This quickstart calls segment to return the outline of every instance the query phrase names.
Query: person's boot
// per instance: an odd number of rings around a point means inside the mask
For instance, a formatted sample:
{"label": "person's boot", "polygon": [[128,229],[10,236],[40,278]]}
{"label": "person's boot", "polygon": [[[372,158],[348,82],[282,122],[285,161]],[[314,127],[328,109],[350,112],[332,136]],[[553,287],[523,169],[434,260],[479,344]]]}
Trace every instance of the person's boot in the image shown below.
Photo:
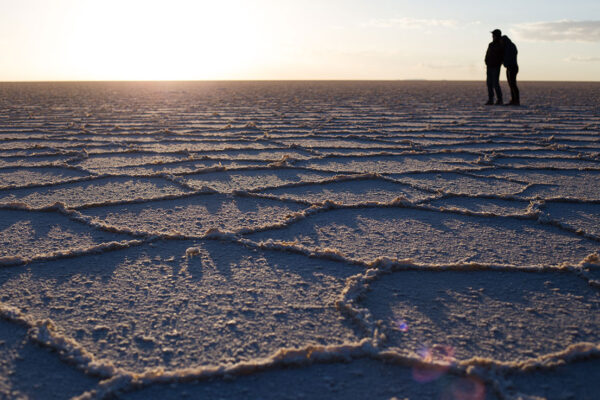
{"label": "person's boot", "polygon": [[484,104],[486,105],[492,105],[494,104],[493,99],[489,99],[487,103]]}
{"label": "person's boot", "polygon": [[496,102],[495,105],[503,105],[503,101],[500,97]]}

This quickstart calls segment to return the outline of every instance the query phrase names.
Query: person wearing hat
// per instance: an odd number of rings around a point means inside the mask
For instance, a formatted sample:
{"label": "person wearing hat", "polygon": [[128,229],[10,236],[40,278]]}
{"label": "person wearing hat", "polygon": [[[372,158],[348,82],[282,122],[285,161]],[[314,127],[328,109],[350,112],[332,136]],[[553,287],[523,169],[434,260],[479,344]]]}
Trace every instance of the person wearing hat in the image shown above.
{"label": "person wearing hat", "polygon": [[502,43],[504,50],[503,63],[506,68],[506,74],[511,93],[511,101],[507,104],[516,106],[520,105],[520,97],[519,90],[517,86],[516,77],[519,70],[517,62],[517,53],[518,53],[516,45],[506,36],[502,36]]}
{"label": "person wearing hat", "polygon": [[[502,35],[500,29],[496,29],[490,33],[492,33],[493,40],[489,45],[485,57],[485,61],[487,68],[488,101],[485,105],[502,105],[503,103],[502,93],[499,82],[500,71],[504,56],[504,50],[501,39]],[[496,101],[494,104],[494,91],[496,95]]]}

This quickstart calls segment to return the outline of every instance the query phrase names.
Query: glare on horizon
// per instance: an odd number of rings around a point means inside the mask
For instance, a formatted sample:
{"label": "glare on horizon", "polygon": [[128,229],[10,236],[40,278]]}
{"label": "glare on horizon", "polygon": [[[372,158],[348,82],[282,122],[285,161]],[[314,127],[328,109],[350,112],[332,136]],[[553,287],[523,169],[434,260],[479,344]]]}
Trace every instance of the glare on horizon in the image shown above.
{"label": "glare on horizon", "polygon": [[575,0],[568,3],[552,0],[487,2],[462,0],[450,3],[434,0],[419,4],[409,1],[307,0],[303,1],[241,0],[205,1],[179,0],[60,0],[51,2],[42,0],[0,0],[0,81],[39,80],[199,80],[222,79],[438,79],[481,80],[484,76],[483,55],[490,39],[489,30],[500,28],[518,44],[521,69],[520,80],[600,80],[600,2],[586,0]]}

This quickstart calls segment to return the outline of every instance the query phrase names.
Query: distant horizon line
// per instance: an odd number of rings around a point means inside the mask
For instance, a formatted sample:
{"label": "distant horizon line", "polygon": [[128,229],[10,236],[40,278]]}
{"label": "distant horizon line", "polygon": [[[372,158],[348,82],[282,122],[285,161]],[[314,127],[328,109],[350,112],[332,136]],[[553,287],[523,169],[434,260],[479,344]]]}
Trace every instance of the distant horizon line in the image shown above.
{"label": "distant horizon line", "polygon": [[[175,83],[179,82],[183,83],[188,82],[274,82],[485,82],[485,79],[474,79],[470,80],[464,79],[425,79],[415,78],[413,79],[207,79],[203,80],[171,79],[129,80],[125,79],[111,80],[12,80],[0,81],[0,84],[11,83],[144,83],[161,82],[165,83],[169,82]],[[534,83],[543,83],[547,82],[564,83],[600,83],[600,80],[519,80],[519,82]]]}

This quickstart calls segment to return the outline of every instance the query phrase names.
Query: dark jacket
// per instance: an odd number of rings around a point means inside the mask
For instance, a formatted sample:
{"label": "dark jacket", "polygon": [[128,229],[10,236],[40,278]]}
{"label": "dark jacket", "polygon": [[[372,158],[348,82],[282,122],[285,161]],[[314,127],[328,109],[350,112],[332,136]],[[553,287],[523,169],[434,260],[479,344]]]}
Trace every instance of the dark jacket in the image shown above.
{"label": "dark jacket", "polygon": [[514,68],[518,68],[517,59],[518,51],[516,45],[506,36],[502,36],[504,51],[503,62],[504,66],[508,69]]}
{"label": "dark jacket", "polygon": [[499,67],[503,64],[504,50],[501,40],[497,40],[490,43],[487,50],[485,58],[485,62],[488,67]]}

